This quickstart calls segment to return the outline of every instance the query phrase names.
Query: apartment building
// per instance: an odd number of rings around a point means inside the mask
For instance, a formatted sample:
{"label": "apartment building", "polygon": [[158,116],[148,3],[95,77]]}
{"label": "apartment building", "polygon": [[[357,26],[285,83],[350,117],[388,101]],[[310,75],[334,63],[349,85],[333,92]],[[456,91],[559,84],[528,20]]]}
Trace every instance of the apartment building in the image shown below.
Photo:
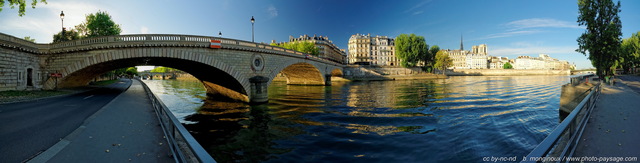
{"label": "apartment building", "polygon": [[395,48],[394,39],[386,36],[372,36],[369,34],[366,35],[362,34],[356,34],[351,36],[348,42],[348,63],[353,64],[373,65],[384,66],[399,66],[399,61],[395,54]]}

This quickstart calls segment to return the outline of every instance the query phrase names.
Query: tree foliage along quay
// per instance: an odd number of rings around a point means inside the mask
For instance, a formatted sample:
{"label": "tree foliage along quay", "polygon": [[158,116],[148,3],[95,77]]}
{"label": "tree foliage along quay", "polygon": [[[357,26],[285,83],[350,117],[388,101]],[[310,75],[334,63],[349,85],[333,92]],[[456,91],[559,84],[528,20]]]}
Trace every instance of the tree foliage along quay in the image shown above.
{"label": "tree foliage along quay", "polygon": [[412,67],[416,66],[418,61],[422,61],[427,60],[429,53],[429,48],[423,36],[418,36],[414,34],[406,35],[408,34],[401,34],[395,38],[395,54],[401,61],[401,65],[404,67]]}
{"label": "tree foliage along quay", "polygon": [[610,0],[578,0],[579,15],[577,23],[582,26],[586,26],[586,30],[577,40],[579,46],[576,51],[588,55],[588,57],[591,61],[593,66],[597,68],[597,75],[601,77],[612,74],[618,66],[621,58],[620,52],[621,38],[622,34],[621,29],[621,22],[618,14],[620,11],[620,1],[616,4]]}
{"label": "tree foliage along quay", "polygon": [[433,47],[432,45],[430,49],[429,47],[429,52],[424,61],[425,61],[425,66],[429,64],[431,64],[432,65],[435,59],[435,56],[440,49],[439,46],[435,45],[433,45]]}
{"label": "tree foliage along quay", "polygon": [[[7,0],[9,3],[10,8],[13,9],[17,4],[18,8],[18,14],[20,17],[24,15],[25,15],[26,7],[26,1],[24,0]],[[32,0],[31,5],[31,6],[34,10],[38,2],[38,0]],[[0,0],[0,12],[2,11],[5,3],[5,0]],[[47,4],[46,0],[40,0],[40,4],[41,3]]]}
{"label": "tree foliage along quay", "polygon": [[446,68],[451,66],[452,64],[453,66],[453,60],[449,57],[448,52],[444,50],[441,50],[437,52],[435,58],[435,62],[434,67],[435,67],[442,71],[443,74],[445,74],[445,72]]}
{"label": "tree foliage along quay", "polygon": [[155,73],[160,73],[175,72],[180,72],[180,70],[168,67],[157,67],[151,70],[150,71],[150,72]]}
{"label": "tree foliage along quay", "polygon": [[513,66],[508,62],[507,62],[503,65],[503,69],[513,69]]}
{"label": "tree foliage along quay", "polygon": [[99,11],[95,13],[87,15],[84,22],[80,24],[75,26],[75,29],[66,30],[63,35],[62,31],[58,33],[53,36],[54,37],[53,42],[57,42],[75,40],[85,38],[97,37],[102,36],[106,36],[119,35],[122,31],[119,25],[114,22],[111,17],[107,12],[103,11]]}
{"label": "tree foliage along quay", "polygon": [[625,72],[628,72],[629,69],[640,65],[640,32],[639,32],[632,34],[632,36],[623,40],[621,46],[621,56],[622,58],[621,65]]}
{"label": "tree foliage along quay", "polygon": [[310,54],[316,56],[319,54],[319,50],[318,47],[316,47],[314,43],[305,41],[297,41],[295,42],[289,42],[277,44],[278,43],[272,43],[269,45],[274,46],[281,47],[287,49],[289,49],[305,53]]}

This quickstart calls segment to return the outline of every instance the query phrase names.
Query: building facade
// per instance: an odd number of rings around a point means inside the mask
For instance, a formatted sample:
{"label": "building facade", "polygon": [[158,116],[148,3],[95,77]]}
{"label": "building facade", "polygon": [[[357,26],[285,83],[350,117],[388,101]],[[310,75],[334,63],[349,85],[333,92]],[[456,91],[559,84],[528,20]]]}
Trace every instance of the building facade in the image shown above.
{"label": "building facade", "polygon": [[486,44],[476,45],[478,46],[472,46],[472,51],[463,50],[463,45],[461,39],[461,45],[460,49],[455,50],[451,50],[447,49],[446,51],[448,52],[450,58],[452,59],[453,63],[452,69],[488,69],[488,49]]}
{"label": "building facade", "polygon": [[394,39],[386,36],[377,36],[373,37],[369,34],[366,35],[362,34],[356,34],[351,36],[348,42],[348,63],[353,64],[377,65],[380,66],[398,66],[399,61],[395,54],[395,48]]}
{"label": "building facade", "polygon": [[[319,52],[318,57],[326,59],[341,63],[346,63],[347,59],[347,57],[346,53],[344,49],[339,49],[328,37],[324,36],[317,36],[301,35],[297,38],[293,37],[294,36],[289,36],[289,42],[312,42],[318,48]],[[275,40],[272,40],[272,43],[276,43]]]}
{"label": "building facade", "polygon": [[513,66],[513,65],[508,58],[509,57],[502,57],[490,56],[489,58],[488,56],[489,67],[487,68],[492,69],[504,69],[504,64],[509,63]]}
{"label": "building facade", "polygon": [[557,59],[553,58],[546,54],[539,54],[539,56],[537,57],[525,56],[519,56],[515,59],[514,64],[514,69],[539,69],[560,70],[564,70],[571,69],[571,65],[566,61],[561,61]]}

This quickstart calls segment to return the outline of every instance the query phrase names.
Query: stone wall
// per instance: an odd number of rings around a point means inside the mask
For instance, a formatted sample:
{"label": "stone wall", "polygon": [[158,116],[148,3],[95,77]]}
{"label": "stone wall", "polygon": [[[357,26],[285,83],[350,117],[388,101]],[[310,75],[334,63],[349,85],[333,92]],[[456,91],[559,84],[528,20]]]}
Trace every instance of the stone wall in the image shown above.
{"label": "stone wall", "polygon": [[0,46],[0,91],[11,90],[33,90],[42,88],[41,81],[49,77],[47,75],[41,72],[38,56],[33,54],[15,49]]}
{"label": "stone wall", "polygon": [[349,65],[343,69],[344,78],[350,80],[396,80],[419,79],[427,79],[442,78],[446,78],[446,76],[424,72],[421,68],[417,67],[413,68],[393,67],[387,66],[367,66]]}
{"label": "stone wall", "polygon": [[570,75],[570,70],[526,70],[506,69],[456,69],[452,70],[447,70],[444,74],[451,76],[516,76],[537,75]]}
{"label": "stone wall", "polygon": [[344,68],[343,72],[344,76],[349,77],[377,77],[391,75],[410,75],[429,74],[427,73],[422,71],[421,68],[413,68],[393,67],[389,67],[369,66],[365,66],[351,65],[349,66]]}

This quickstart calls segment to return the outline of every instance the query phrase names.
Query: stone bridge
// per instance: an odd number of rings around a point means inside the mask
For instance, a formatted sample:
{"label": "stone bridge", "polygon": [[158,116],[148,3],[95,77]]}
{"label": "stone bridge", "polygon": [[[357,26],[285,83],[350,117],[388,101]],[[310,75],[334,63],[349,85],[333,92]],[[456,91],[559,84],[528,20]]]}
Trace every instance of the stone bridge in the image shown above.
{"label": "stone bridge", "polygon": [[[268,102],[267,88],[277,74],[282,73],[287,79],[287,84],[310,85],[330,85],[332,74],[342,74],[344,65],[300,52],[267,45],[225,38],[202,36],[153,34],[143,35],[125,35],[98,37],[50,44],[38,44],[8,35],[0,33],[0,90],[17,90],[66,88],[86,85],[94,78],[102,74],[115,69],[142,65],[155,65],[175,68],[191,74],[202,82],[210,97],[221,97],[253,103]],[[61,74],[61,77],[52,77],[52,74]]]}

